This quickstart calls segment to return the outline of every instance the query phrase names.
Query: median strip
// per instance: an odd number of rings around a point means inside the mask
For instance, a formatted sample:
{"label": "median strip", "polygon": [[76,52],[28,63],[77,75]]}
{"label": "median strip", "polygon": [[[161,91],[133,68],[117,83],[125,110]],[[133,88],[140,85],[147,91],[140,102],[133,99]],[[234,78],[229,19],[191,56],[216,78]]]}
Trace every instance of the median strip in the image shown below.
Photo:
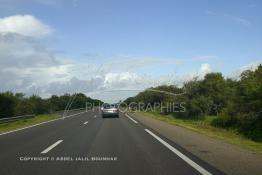
{"label": "median strip", "polygon": [[130,115],[125,114],[126,118],[127,117],[132,121],[137,124],[138,122],[129,116]]}
{"label": "median strip", "polygon": [[185,155],[183,154],[172,146],[159,137],[149,130],[147,129],[144,130],[156,139],[166,147],[174,153],[183,160],[187,163],[192,167],[202,174],[205,175],[212,175],[212,174],[200,166]]}
{"label": "median strip", "polygon": [[59,140],[47,148],[43,151],[42,150],[41,154],[45,154],[51,150],[63,141],[64,140]]}

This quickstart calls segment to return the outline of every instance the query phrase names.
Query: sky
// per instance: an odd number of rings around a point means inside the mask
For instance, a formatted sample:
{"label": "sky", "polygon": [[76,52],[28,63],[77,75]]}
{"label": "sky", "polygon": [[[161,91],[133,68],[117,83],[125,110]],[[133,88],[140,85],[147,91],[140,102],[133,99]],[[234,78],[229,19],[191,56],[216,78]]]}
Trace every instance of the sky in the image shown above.
{"label": "sky", "polygon": [[60,95],[66,93],[83,92],[89,96],[109,102],[114,102],[133,95],[146,88],[163,84],[173,84],[180,85],[196,76],[202,79],[207,72],[222,72],[225,77],[237,77],[241,71],[255,67],[262,62],[262,1],[257,0],[129,0],[0,0],[0,91],[7,91],[22,92],[28,95],[35,94],[48,98],[52,94]]}

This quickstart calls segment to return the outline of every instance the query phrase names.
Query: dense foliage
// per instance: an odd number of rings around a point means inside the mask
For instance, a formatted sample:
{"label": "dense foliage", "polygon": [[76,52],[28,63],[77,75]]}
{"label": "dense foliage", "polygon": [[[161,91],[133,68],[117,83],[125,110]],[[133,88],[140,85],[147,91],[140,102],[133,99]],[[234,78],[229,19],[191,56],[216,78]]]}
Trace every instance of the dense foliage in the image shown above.
{"label": "dense foliage", "polygon": [[[186,111],[177,113],[178,112],[161,111],[166,114],[171,113],[176,117],[200,119],[208,115],[214,116],[218,116],[213,120],[211,124],[216,127],[231,128],[236,130],[247,137],[258,141],[262,141],[262,68],[261,64],[255,71],[250,70],[244,71],[241,75],[238,80],[225,79],[221,73],[209,73],[201,80],[196,78],[186,83],[180,88],[172,85],[170,86],[160,86],[155,88],[151,88],[145,91],[140,93],[134,97],[131,97],[125,100],[126,103],[137,102],[149,103],[152,104],[156,102],[160,102],[164,104],[168,102],[185,103]],[[149,90],[151,89],[171,92],[177,94],[177,93],[186,92],[182,95],[167,95],[162,93]]]}
{"label": "dense foliage", "polygon": [[29,114],[40,114],[51,113],[57,111],[64,110],[69,102],[73,99],[72,103],[69,107],[71,108],[69,109],[84,108],[85,106],[86,101],[95,105],[98,105],[102,103],[100,100],[92,99],[84,94],[80,93],[69,95],[71,94],[65,94],[61,96],[58,96],[54,95],[49,98],[45,99],[35,95],[28,97],[21,93],[3,92],[5,93],[0,93],[0,118],[7,117]]}

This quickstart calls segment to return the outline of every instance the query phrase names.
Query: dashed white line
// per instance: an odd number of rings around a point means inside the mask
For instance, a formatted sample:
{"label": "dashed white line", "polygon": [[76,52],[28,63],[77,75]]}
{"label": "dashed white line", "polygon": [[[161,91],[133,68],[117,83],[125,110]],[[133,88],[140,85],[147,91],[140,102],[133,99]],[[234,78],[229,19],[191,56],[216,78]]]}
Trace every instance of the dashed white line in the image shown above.
{"label": "dashed white line", "polygon": [[62,142],[64,140],[59,140],[47,148],[43,151],[42,150],[41,154],[44,154],[48,152]]}
{"label": "dashed white line", "polygon": [[87,121],[83,123],[84,125],[88,124],[88,121]]}
{"label": "dashed white line", "polygon": [[78,113],[64,117],[63,118],[59,118],[43,122],[29,126],[25,127],[10,131],[2,133],[0,133],[0,136],[3,135],[15,132],[26,129],[30,128],[44,124],[59,120],[71,117],[77,115],[84,113],[86,112],[81,112],[79,113]]}
{"label": "dashed white line", "polygon": [[94,119],[95,118],[98,116],[94,115]]}
{"label": "dashed white line", "polygon": [[156,139],[170,150],[183,160],[199,172],[204,175],[212,175],[211,173],[206,170],[190,159],[179,151],[163,140],[152,132],[150,130],[146,129],[144,130]]}
{"label": "dashed white line", "polygon": [[63,117],[62,119],[68,118],[74,116],[85,113],[87,112],[85,111],[83,112],[82,112],[74,114],[67,116]]}
{"label": "dashed white line", "polygon": [[125,114],[126,118],[127,117],[132,121],[137,124],[138,122],[129,116],[130,115]]}

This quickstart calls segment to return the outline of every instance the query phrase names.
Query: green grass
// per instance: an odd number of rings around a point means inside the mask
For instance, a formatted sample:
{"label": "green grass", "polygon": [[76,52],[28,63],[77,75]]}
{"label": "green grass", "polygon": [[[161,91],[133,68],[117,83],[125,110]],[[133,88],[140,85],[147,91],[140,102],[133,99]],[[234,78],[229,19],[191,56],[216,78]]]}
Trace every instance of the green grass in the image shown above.
{"label": "green grass", "polygon": [[203,134],[207,136],[227,142],[241,147],[258,153],[262,153],[262,143],[253,141],[239,134],[237,131],[233,130],[228,130],[211,126],[210,123],[217,117],[213,116],[208,116],[201,120],[187,119],[176,118],[170,115],[165,115],[157,113],[147,112],[138,112],[138,114],[140,114],[160,120],[170,124],[175,125],[186,128],[199,133]]}
{"label": "green grass", "polygon": [[6,123],[0,123],[0,133],[2,133],[10,131],[21,128],[36,124],[51,120],[61,117],[60,116],[59,114],[44,114],[42,115],[38,115],[32,118],[24,119],[19,120]]}

